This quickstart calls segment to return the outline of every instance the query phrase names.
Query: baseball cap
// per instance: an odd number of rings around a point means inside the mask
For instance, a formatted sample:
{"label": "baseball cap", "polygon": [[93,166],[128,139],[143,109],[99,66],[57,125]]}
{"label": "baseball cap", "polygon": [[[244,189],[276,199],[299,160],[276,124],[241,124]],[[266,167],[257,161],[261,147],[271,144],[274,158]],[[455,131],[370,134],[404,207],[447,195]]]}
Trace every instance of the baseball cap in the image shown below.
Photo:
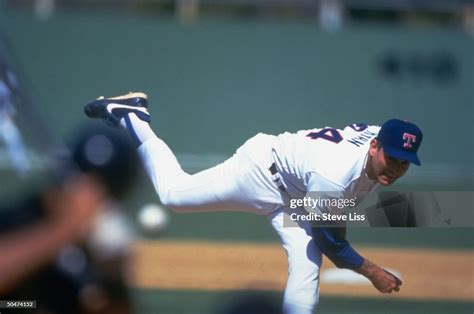
{"label": "baseball cap", "polygon": [[390,119],[383,124],[378,134],[377,138],[383,148],[385,153],[394,158],[408,161],[420,167],[421,163],[417,155],[417,152],[422,141],[423,135],[421,129],[415,124],[397,119]]}

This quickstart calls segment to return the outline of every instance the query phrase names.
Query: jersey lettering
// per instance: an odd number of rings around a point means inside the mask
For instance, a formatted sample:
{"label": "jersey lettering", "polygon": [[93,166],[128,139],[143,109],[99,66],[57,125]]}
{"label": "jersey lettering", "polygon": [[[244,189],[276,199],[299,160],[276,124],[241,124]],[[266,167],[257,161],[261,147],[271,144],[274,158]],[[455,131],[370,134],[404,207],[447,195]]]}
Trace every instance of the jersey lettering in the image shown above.
{"label": "jersey lettering", "polygon": [[365,130],[365,131],[354,137],[347,139],[348,142],[358,147],[362,146],[363,145],[374,138],[377,134],[368,130]]}

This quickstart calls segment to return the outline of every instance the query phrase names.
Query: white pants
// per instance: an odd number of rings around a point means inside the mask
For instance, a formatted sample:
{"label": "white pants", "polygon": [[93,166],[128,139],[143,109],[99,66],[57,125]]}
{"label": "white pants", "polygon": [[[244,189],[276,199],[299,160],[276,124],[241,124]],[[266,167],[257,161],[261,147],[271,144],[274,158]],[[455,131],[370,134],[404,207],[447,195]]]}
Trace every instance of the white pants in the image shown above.
{"label": "white pants", "polygon": [[284,226],[284,218],[288,213],[285,197],[272,179],[269,168],[272,162],[271,149],[272,136],[260,134],[249,140],[228,160],[216,166],[193,175],[184,172],[169,147],[160,138],[154,138],[147,141],[138,148],[148,174],[163,205],[177,212],[212,211],[232,210],[245,211],[267,216],[273,227],[281,238],[282,244],[287,254],[289,267],[287,285],[285,291],[283,308],[285,313],[298,314],[313,313],[319,299],[319,270],[321,266],[321,253],[314,243],[310,224],[302,221],[298,227],[292,227]]}

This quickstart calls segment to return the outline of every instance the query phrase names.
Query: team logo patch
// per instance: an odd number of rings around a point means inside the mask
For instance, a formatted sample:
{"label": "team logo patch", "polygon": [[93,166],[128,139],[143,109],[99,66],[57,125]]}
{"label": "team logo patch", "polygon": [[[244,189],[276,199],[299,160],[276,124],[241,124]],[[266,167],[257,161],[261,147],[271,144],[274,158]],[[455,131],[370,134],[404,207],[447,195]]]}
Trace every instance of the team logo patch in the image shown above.
{"label": "team logo patch", "polygon": [[403,136],[403,140],[404,142],[403,147],[409,149],[410,149],[414,146],[412,144],[416,142],[416,136],[412,134],[406,133],[404,133]]}

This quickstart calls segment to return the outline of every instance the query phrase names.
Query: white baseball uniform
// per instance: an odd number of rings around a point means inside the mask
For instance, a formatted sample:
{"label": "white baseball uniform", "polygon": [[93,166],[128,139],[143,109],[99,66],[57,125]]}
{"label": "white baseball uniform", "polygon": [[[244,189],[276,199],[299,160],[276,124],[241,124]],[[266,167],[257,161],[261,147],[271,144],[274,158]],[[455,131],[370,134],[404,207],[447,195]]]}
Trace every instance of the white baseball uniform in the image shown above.
{"label": "white baseball uniform", "polygon": [[[310,191],[325,191],[336,192],[340,198],[350,198],[358,194],[358,201],[362,200],[364,194],[377,188],[379,183],[369,179],[365,171],[370,141],[377,136],[380,127],[358,124],[349,126],[341,130],[329,128],[306,130],[295,133],[286,133],[276,136],[260,133],[250,139],[239,148],[233,156],[221,164],[192,175],[185,173],[174,155],[165,142],[154,136],[140,145],[139,150],[147,172],[163,205],[179,212],[227,210],[247,211],[267,216],[280,238],[288,256],[289,274],[284,297],[284,313],[312,313],[316,307],[319,295],[319,272],[323,255],[313,239],[313,232],[309,222],[301,221],[297,222],[299,227],[284,227],[283,219],[289,212],[289,201],[293,198],[302,198]],[[320,211],[330,211],[332,208],[319,208]],[[305,213],[303,207],[296,210]]]}

